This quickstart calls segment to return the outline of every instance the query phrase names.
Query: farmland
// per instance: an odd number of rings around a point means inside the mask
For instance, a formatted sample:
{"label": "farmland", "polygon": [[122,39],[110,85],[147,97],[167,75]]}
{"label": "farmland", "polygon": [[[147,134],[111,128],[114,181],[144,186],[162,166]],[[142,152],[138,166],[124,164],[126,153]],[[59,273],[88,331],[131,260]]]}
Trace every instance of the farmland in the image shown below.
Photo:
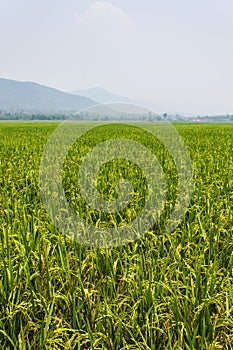
{"label": "farmland", "polygon": [[[233,349],[233,143],[233,124],[174,124],[184,141],[192,161],[194,181],[194,188],[190,205],[183,220],[173,232],[168,233],[164,228],[176,195],[176,173],[172,159],[161,144],[133,128],[130,136],[143,144],[155,153],[169,179],[169,192],[164,210],[160,219],[143,237],[126,245],[104,249],[85,246],[69,238],[57,229],[45,209],[40,195],[39,180],[40,161],[47,141],[58,124],[51,123],[1,122],[0,127],[0,281],[0,349],[113,349],[150,349],[154,350],[171,349]],[[136,165],[129,163],[108,164],[99,174],[98,191],[107,199],[114,200],[115,194],[111,181],[115,184],[124,171],[124,167],[130,166],[129,176],[137,193],[132,202],[121,215],[98,214],[96,210],[90,211],[78,192],[74,195],[77,181],[76,172],[80,160],[95,144],[113,137],[126,137],[129,133],[126,126],[114,124],[101,127],[89,132],[70,152],[64,163],[63,183],[66,196],[75,212],[81,212],[84,220],[104,227],[128,223],[138,215],[144,202],[143,197],[146,193],[145,178]]]}

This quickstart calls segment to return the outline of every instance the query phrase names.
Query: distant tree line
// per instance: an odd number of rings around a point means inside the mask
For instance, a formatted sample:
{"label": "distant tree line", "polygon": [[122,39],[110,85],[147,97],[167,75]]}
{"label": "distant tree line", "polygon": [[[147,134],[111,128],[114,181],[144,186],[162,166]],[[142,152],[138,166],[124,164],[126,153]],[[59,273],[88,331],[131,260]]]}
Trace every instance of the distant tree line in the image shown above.
{"label": "distant tree line", "polygon": [[20,120],[18,121],[22,120],[22,121],[26,120],[30,121],[43,120],[47,121],[51,120],[64,120],[69,116],[66,114],[59,114],[61,113],[56,114],[52,114],[34,113],[30,114],[26,113],[14,112],[8,112],[0,111],[0,120]]}
{"label": "distant tree line", "polygon": [[159,121],[182,122],[233,122],[233,114],[220,115],[210,116],[209,115],[203,116],[196,116],[194,117],[178,115],[178,114],[175,115],[164,113],[160,115],[148,112],[150,113],[144,115],[138,114],[116,113],[115,115],[101,114],[99,115],[91,113],[87,111],[80,113],[82,114],[64,113],[40,113],[18,112],[8,112],[0,110],[0,121],[11,121],[15,120],[22,121],[60,121],[66,120],[67,118],[71,117],[75,120],[84,121],[141,121],[152,122]]}

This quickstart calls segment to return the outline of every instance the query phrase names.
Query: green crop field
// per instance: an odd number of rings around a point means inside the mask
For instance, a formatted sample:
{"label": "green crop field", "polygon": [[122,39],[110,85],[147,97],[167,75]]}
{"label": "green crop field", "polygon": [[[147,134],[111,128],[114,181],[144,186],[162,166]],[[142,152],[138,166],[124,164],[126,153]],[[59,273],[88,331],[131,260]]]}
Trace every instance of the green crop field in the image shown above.
{"label": "green crop field", "polygon": [[63,185],[66,196],[73,210],[87,222],[100,227],[113,227],[126,224],[135,218],[141,212],[147,193],[146,178],[137,165],[130,161],[112,161],[103,166],[98,175],[97,187],[101,196],[110,201],[116,198],[115,185],[123,176],[131,180],[135,193],[131,204],[118,214],[100,213],[86,204],[77,187],[78,165],[92,147],[102,141],[117,137],[129,137],[143,144],[156,155],[167,177],[169,189],[165,206],[159,221],[144,235],[135,241],[125,245],[105,249],[85,246],[71,239],[57,229],[46,211],[40,194],[39,171],[42,154],[47,141],[58,125],[54,123],[1,122],[0,127],[0,342],[0,349],[38,350],[47,349],[107,349],[111,350],[130,349],[150,349],[154,350],[169,349],[181,350],[188,349],[233,349],[233,128],[233,124],[175,124],[174,126],[183,139],[192,160],[194,188],[190,205],[182,221],[172,233],[166,232],[165,227],[177,195],[177,174],[173,160],[163,145],[140,129],[118,124],[101,126],[90,131],[76,142],[65,159],[63,171]]}

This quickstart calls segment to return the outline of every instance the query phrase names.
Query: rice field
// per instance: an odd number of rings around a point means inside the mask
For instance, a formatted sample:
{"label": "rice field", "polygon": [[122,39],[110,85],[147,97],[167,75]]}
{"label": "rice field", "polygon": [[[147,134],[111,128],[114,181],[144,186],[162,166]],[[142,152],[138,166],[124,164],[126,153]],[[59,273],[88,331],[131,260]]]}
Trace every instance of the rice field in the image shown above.
{"label": "rice field", "polygon": [[112,350],[135,349],[156,350],[233,349],[233,145],[233,124],[174,124],[184,141],[191,157],[194,177],[194,189],[190,205],[183,220],[172,233],[166,233],[165,227],[177,194],[177,175],[173,160],[165,148],[153,138],[135,129],[129,133],[127,125],[109,124],[90,131],[73,146],[65,160],[63,172],[63,184],[66,197],[74,211],[82,215],[83,220],[101,227],[110,227],[127,223],[134,219],[142,209],[147,191],[145,174],[132,162],[122,161],[109,162],[99,171],[98,190],[106,200],[116,199],[115,185],[121,177],[129,177],[132,182],[135,192],[132,202],[122,213],[114,215],[91,210],[82,198],[77,187],[78,166],[88,150],[101,141],[117,137],[130,137],[144,145],[155,153],[167,177],[169,190],[164,210],[159,220],[144,236],[133,242],[122,246],[105,249],[85,246],[71,239],[58,230],[46,211],[41,198],[39,184],[39,171],[41,158],[47,141],[58,125],[54,123],[12,123],[1,122],[0,127],[0,341],[0,349],[38,350],[47,349],[107,349]]}

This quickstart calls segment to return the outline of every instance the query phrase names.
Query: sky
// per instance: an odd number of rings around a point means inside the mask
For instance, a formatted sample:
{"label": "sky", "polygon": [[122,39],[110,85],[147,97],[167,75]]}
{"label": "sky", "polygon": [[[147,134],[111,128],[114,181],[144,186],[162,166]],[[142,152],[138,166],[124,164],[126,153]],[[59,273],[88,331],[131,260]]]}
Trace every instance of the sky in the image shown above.
{"label": "sky", "polygon": [[0,77],[25,81],[33,81],[65,91],[100,86],[118,95],[145,100],[152,101],[156,109],[168,112],[194,114],[204,114],[233,113],[233,0],[227,0],[114,0],[108,1],[82,0],[41,0],[37,1],[25,0],[0,0]]}

